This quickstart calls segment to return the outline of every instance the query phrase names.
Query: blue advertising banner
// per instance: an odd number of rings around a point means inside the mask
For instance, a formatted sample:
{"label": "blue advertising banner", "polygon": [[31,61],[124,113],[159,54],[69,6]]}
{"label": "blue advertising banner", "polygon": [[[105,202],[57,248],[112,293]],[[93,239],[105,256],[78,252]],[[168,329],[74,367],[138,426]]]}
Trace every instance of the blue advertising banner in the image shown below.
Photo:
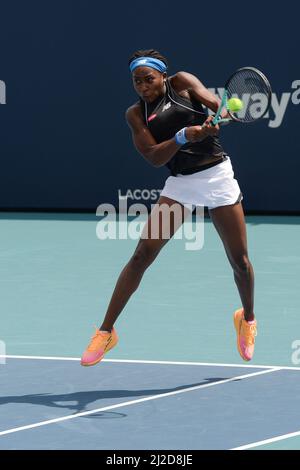
{"label": "blue advertising banner", "polygon": [[297,190],[300,170],[300,150],[298,134],[300,103],[300,76],[297,35],[300,3],[286,2],[280,5],[254,1],[245,8],[241,2],[230,1],[225,4],[193,2],[183,4],[177,0],[146,3],[136,1],[103,3],[96,0],[27,1],[13,0],[1,5],[0,121],[1,129],[0,149],[2,166],[0,193],[0,207],[8,209],[95,209],[102,203],[118,204],[119,197],[126,195],[130,201],[152,203],[156,200],[168,174],[167,168],[154,168],[135,150],[125,119],[125,110],[137,100],[127,65],[129,56],[137,49],[155,48],[168,58],[170,75],[182,70],[195,74],[210,90],[219,95],[228,76],[237,68],[250,65],[263,71],[272,84],[272,101],[269,113],[258,124],[231,124],[221,129],[221,142],[231,158],[236,176],[244,195],[244,208],[249,211],[300,211],[300,197]]}

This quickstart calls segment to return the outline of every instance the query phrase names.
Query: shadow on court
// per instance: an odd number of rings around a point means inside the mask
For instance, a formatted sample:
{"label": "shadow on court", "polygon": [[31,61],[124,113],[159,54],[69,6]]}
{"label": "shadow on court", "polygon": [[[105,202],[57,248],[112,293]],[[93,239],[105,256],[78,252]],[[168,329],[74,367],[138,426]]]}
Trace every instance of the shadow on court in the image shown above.
{"label": "shadow on court", "polygon": [[[179,386],[174,388],[160,389],[127,390],[84,391],[66,394],[52,394],[46,393],[36,394],[18,395],[14,396],[0,397],[0,405],[25,403],[26,404],[39,405],[72,410],[76,413],[87,410],[87,406],[99,400],[119,398],[123,398],[142,397],[162,394],[179,391],[187,388],[216,383],[225,379],[223,378],[207,378],[200,382]],[[101,412],[98,417],[103,417]]]}

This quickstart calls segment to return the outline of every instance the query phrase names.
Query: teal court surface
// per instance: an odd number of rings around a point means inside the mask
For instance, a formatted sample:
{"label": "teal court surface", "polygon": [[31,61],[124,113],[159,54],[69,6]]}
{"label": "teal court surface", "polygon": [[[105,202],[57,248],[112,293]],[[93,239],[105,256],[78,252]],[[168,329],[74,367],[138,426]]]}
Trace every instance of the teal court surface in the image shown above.
{"label": "teal court surface", "polygon": [[127,304],[116,324],[120,342],[99,365],[88,368],[81,367],[79,359],[93,333],[94,325],[100,324],[119,274],[134,250],[137,240],[98,240],[96,233],[98,217],[86,214],[1,213],[0,222],[0,290],[1,294],[0,365],[0,449],[291,449],[300,449],[300,301],[299,297],[300,257],[298,246],[300,235],[300,217],[278,216],[247,216],[249,255],[255,270],[255,311],[258,322],[258,333],[254,360],[245,364],[238,354],[232,316],[240,301],[222,244],[209,218],[204,219],[204,247],[197,251],[186,251],[184,240],[171,240],[146,272],[138,289]]}

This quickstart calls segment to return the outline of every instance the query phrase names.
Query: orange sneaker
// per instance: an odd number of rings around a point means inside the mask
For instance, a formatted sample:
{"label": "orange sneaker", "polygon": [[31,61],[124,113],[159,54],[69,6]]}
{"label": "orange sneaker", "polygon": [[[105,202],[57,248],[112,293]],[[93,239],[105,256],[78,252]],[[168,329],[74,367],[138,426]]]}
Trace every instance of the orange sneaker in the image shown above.
{"label": "orange sneaker", "polygon": [[234,325],[236,330],[237,336],[237,345],[240,356],[246,361],[250,361],[252,359],[254,352],[255,337],[257,334],[257,324],[256,320],[250,323],[244,319],[244,314],[243,307],[234,313]]}
{"label": "orange sneaker", "polygon": [[91,366],[96,364],[101,361],[105,354],[116,345],[118,341],[118,337],[114,327],[111,332],[103,332],[96,328],[96,332],[87,348],[84,352],[81,359],[81,366]]}

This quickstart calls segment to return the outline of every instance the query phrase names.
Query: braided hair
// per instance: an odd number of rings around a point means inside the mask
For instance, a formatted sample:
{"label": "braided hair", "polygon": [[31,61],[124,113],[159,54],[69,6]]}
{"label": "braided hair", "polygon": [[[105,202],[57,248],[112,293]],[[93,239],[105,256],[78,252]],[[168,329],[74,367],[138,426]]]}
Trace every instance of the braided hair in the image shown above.
{"label": "braided hair", "polygon": [[147,50],[139,50],[133,53],[129,60],[128,65],[134,60],[141,57],[150,57],[161,60],[161,61],[165,63],[166,66],[168,66],[168,63],[166,58],[157,51],[153,49],[149,49]]}

